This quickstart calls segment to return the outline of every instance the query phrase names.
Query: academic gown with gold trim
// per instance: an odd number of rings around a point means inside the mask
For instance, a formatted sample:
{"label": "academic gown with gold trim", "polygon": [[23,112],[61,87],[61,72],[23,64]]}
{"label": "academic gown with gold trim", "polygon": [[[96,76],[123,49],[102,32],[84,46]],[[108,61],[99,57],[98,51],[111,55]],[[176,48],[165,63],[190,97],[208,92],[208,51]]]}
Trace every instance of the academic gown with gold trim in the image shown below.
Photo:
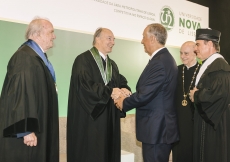
{"label": "academic gown with gold trim", "polygon": [[[178,79],[176,97],[176,106],[178,121],[179,133],[180,141],[176,142],[173,146],[172,152],[173,154],[173,162],[193,162],[193,119],[194,107],[187,95],[186,99],[188,103],[187,106],[182,106],[182,100],[184,99],[183,94],[183,80],[182,75],[184,64],[178,66]],[[184,68],[184,83],[185,93],[188,93],[190,84],[191,84],[192,78],[194,76],[194,72],[198,64],[196,64],[196,65],[187,69],[187,67]],[[193,89],[195,82],[195,78],[193,82],[191,88],[192,89]],[[200,66],[199,67],[196,72],[195,77],[198,73]]]}

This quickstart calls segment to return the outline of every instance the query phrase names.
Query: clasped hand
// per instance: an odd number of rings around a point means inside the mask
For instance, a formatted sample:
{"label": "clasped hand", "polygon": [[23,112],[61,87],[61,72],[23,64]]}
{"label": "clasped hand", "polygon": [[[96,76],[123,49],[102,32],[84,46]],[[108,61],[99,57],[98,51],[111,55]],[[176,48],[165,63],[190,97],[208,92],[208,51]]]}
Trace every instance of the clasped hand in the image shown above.
{"label": "clasped hand", "polygon": [[113,91],[111,95],[112,99],[113,99],[116,106],[119,110],[122,110],[123,108],[123,101],[125,98],[130,96],[131,94],[131,93],[128,89],[124,88],[118,89],[120,88],[113,88]]}

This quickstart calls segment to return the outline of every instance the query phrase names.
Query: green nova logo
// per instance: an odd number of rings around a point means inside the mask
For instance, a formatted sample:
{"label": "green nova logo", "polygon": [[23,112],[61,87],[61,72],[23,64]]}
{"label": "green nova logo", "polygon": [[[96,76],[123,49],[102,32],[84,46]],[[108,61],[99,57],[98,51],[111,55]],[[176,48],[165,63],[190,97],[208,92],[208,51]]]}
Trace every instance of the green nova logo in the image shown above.
{"label": "green nova logo", "polygon": [[167,29],[165,30],[171,31],[174,26],[175,22],[174,20],[174,16],[173,12],[169,6],[164,6],[161,11],[160,16],[160,21],[162,25]]}

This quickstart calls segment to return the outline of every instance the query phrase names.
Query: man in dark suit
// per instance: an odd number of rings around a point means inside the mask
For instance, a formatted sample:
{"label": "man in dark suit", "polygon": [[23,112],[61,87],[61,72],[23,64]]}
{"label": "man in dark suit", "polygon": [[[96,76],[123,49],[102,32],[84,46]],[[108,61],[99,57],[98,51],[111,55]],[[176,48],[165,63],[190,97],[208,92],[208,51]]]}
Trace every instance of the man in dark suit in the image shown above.
{"label": "man in dark suit", "polygon": [[167,38],[167,32],[165,28],[160,24],[155,23],[147,26],[143,33],[143,38],[141,43],[144,45],[145,51],[150,57],[149,63],[145,68],[140,77],[136,86],[136,92],[131,95],[132,96],[126,98],[122,96],[114,102],[121,111],[122,109],[126,112],[136,107],[136,132],[137,140],[142,141],[142,147],[144,162],[168,162],[171,149],[171,144],[179,140],[178,133],[177,123],[176,118],[176,113],[174,99],[177,81],[177,75],[178,71],[176,63],[172,56],[169,52],[164,46]]}

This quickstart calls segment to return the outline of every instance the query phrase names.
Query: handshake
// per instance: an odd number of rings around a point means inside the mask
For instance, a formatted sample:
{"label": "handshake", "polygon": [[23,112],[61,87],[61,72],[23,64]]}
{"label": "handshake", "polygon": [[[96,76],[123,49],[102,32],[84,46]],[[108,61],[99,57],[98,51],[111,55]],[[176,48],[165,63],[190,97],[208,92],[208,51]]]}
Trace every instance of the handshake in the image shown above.
{"label": "handshake", "polygon": [[125,98],[130,96],[131,94],[131,93],[128,89],[124,88],[118,89],[120,88],[113,88],[113,90],[111,96],[114,101],[115,104],[118,109],[122,111],[123,107],[123,101]]}

